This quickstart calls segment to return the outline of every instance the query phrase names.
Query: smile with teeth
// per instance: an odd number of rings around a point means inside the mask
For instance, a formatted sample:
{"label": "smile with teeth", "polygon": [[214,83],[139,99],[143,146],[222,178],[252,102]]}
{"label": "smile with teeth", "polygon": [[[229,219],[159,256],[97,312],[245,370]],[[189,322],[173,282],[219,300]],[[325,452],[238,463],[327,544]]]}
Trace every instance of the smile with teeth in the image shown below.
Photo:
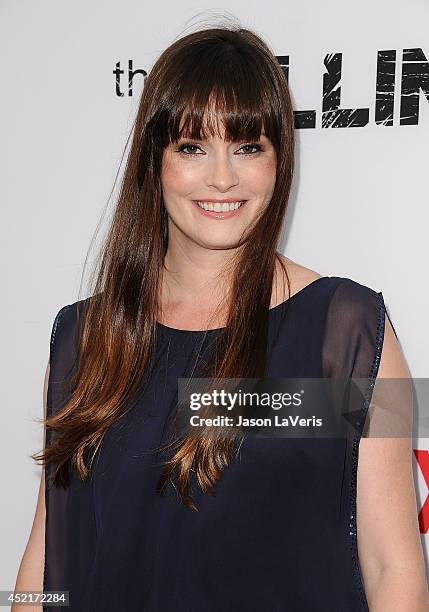
{"label": "smile with teeth", "polygon": [[217,203],[210,202],[196,201],[197,205],[204,210],[208,211],[219,212],[227,212],[231,211],[236,210],[242,206],[246,201],[240,201],[228,203],[221,203],[215,202]]}

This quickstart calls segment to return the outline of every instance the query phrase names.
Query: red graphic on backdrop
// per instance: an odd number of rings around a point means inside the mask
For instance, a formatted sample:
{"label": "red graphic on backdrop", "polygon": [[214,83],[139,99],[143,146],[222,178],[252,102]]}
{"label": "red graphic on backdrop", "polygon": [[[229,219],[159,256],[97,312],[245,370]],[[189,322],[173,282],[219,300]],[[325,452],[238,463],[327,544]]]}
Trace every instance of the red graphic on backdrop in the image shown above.
{"label": "red graphic on backdrop", "polygon": [[[418,464],[424,477],[426,483],[429,488],[429,450],[420,450],[414,449],[414,453]],[[429,527],[429,493],[419,513],[418,517],[420,529],[420,533],[427,534]]]}

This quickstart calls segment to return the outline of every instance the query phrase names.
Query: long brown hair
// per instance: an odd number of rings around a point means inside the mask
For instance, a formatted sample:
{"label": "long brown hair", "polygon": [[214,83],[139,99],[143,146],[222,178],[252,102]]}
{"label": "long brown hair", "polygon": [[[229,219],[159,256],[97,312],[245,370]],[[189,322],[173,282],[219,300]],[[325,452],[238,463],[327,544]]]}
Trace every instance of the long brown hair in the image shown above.
{"label": "long brown hair", "polygon": [[[220,330],[215,353],[208,369],[215,378],[257,378],[266,374],[268,319],[276,261],[280,262],[290,287],[286,270],[276,250],[286,211],[294,169],[294,118],[287,80],[274,54],[256,33],[238,26],[201,29],[175,41],[160,55],[146,79],[133,129],[133,137],[114,214],[102,252],[93,295],[88,300],[80,337],[78,363],[71,394],[65,406],[44,421],[46,428],[56,433],[53,443],[33,459],[55,466],[52,482],[67,487],[69,465],[76,468],[81,479],[86,479],[105,432],[121,415],[135,393],[155,346],[162,268],[168,244],[167,213],[163,201],[160,176],[163,149],[183,136],[199,139],[215,135],[217,125],[223,124],[227,141],[255,140],[260,137],[262,129],[275,148],[277,159],[276,183],[270,203],[249,230],[237,254],[231,287],[226,327]],[[189,493],[190,472],[195,473],[202,491],[212,494],[214,485],[232,458],[233,443],[230,437],[213,439],[208,433],[197,437],[185,437],[162,473],[160,483],[166,482],[177,471],[177,490],[187,508],[196,509]],[[218,122],[203,121],[210,106]],[[87,452],[91,457],[89,468],[86,463]]]}

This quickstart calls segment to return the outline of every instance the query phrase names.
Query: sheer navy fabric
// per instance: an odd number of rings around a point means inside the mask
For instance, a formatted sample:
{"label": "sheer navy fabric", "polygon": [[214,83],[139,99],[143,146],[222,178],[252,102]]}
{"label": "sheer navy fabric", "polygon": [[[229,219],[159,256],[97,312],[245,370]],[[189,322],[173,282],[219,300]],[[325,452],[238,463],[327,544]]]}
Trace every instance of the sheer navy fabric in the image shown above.
{"label": "sheer navy fabric", "polygon": [[[174,329],[158,324],[158,338],[155,350],[155,367],[145,381],[145,393],[137,393],[125,415],[110,428],[104,438],[88,481],[82,483],[73,471],[69,489],[46,487],[46,534],[44,590],[69,590],[71,611],[76,612],[132,610],[150,612],[287,612],[368,611],[357,551],[356,510],[356,482],[360,434],[355,432],[345,439],[247,438],[241,443],[239,456],[225,471],[213,497],[204,495],[193,480],[192,493],[198,512],[185,509],[171,484],[161,497],[155,490],[162,467],[160,456],[153,451],[165,440],[167,418],[177,400],[177,378],[191,376],[197,342],[207,351],[219,330],[203,332]],[[268,346],[270,350],[267,378],[342,376],[376,379],[384,336],[386,307],[381,293],[344,277],[321,277],[269,312]],[[51,338],[51,366],[48,390],[48,415],[60,410],[67,398],[67,377],[75,368],[79,330],[77,310],[86,300],[62,307],[55,318]],[[361,408],[363,421],[371,395],[371,384]],[[288,314],[281,322],[284,307]]]}

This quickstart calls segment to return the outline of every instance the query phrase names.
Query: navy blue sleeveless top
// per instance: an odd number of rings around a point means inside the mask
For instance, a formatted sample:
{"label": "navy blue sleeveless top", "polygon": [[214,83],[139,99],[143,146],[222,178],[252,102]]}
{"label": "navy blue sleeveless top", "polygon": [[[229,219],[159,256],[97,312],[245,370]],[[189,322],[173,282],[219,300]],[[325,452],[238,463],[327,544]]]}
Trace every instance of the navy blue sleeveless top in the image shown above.
{"label": "navy blue sleeveless top", "polygon": [[[128,411],[107,431],[93,464],[90,478],[82,483],[74,471],[68,489],[46,485],[46,513],[44,590],[68,590],[72,612],[117,612],[121,610],[152,612],[285,612],[368,611],[357,548],[356,492],[360,433],[337,439],[283,438],[246,438],[240,448],[240,456],[225,469],[212,498],[193,485],[192,493],[197,512],[184,508],[172,484],[160,495],[155,491],[163,465],[154,450],[163,443],[167,419],[177,400],[177,378],[190,376],[196,342],[212,342],[219,330],[199,331],[179,330],[157,323],[156,364],[142,396],[138,396]],[[382,294],[345,277],[321,277],[269,311],[268,378],[315,378],[337,376],[368,378],[368,389],[360,410],[363,423],[368,408],[382,350],[386,310]],[[67,398],[64,382],[74,365],[78,341],[76,311],[82,300],[63,307],[55,318],[51,336],[47,415],[60,411]]]}

